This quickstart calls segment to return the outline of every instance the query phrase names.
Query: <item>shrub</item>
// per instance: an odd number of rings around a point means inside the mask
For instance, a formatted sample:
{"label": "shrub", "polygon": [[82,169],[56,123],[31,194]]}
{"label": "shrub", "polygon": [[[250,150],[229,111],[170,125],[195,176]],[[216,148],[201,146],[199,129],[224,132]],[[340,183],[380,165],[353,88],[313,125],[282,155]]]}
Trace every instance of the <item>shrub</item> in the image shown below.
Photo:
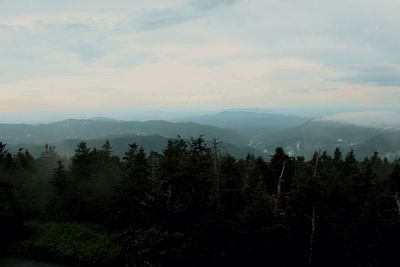
{"label": "shrub", "polygon": [[108,235],[104,229],[100,226],[92,224],[80,223],[63,223],[30,221],[25,224],[30,233],[30,237],[13,245],[13,250],[18,256],[25,257],[35,258],[43,260],[51,260],[63,263],[88,266],[106,266],[115,265],[120,257],[122,249],[112,241],[113,237]]}

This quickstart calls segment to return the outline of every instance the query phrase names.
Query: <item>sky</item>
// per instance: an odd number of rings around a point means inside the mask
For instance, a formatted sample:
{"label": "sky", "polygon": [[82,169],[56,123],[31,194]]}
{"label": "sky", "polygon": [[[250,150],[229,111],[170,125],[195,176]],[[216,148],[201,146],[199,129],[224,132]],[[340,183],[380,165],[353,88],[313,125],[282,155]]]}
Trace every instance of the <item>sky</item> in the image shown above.
{"label": "sky", "polygon": [[274,0],[144,0],[0,0],[0,117],[6,114],[73,113],[85,112],[143,110],[182,110],[255,107],[269,109],[311,108],[350,109],[375,109],[384,110],[397,109],[400,102],[400,1],[396,0]]}

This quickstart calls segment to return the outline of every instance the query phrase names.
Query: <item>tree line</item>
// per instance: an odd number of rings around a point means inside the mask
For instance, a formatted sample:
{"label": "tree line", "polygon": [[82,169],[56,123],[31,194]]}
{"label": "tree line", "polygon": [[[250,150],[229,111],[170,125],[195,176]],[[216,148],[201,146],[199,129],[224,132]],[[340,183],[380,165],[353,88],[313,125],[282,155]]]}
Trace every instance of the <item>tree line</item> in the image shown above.
{"label": "tree line", "polygon": [[282,148],[277,148],[274,155],[267,159],[250,155],[241,160],[219,152],[220,143],[216,139],[210,147],[202,137],[187,140],[178,137],[169,141],[161,154],[153,152],[146,154],[143,148],[135,144],[129,145],[124,157],[120,158],[113,154],[111,145],[108,141],[100,148],[90,148],[83,142],[78,145],[72,158],[61,158],[54,147],[46,145],[40,157],[34,159],[28,151],[22,149],[14,155],[8,152],[5,144],[0,143],[0,245],[4,249],[17,240],[26,238],[30,235],[24,231],[24,222],[33,220],[43,222],[69,222],[102,225],[112,241],[123,248],[113,263],[128,266],[355,266],[397,266],[397,256],[400,234],[400,161],[389,162],[375,153],[362,161],[356,160],[354,150],[345,155],[337,148],[332,155],[326,152],[316,152],[311,159],[287,155]]}

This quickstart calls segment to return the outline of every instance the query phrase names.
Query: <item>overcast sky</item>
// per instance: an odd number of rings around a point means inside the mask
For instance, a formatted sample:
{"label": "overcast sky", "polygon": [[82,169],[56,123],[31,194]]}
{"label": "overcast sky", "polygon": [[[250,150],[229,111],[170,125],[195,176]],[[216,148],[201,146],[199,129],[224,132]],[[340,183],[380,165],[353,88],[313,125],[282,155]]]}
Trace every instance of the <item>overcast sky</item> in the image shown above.
{"label": "overcast sky", "polygon": [[0,112],[20,112],[98,110],[135,107],[148,109],[246,107],[361,107],[380,109],[396,108],[400,102],[400,0],[339,0],[335,1],[315,0],[147,0],[0,0]]}

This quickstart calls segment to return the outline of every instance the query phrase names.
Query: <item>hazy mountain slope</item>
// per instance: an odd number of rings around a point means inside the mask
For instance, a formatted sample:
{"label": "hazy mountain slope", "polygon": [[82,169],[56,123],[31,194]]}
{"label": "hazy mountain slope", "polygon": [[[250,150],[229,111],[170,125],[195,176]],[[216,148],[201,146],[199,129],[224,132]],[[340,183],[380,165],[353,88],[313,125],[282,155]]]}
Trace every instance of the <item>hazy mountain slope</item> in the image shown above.
{"label": "hazy mountain slope", "polygon": [[351,124],[360,126],[378,128],[389,128],[400,129],[400,113],[396,112],[386,111],[362,111],[364,112],[341,113],[328,116],[317,119],[315,121],[327,121],[343,123]]}
{"label": "hazy mountain slope", "polygon": [[129,122],[125,121],[103,120],[96,120],[68,120],[47,124],[35,125],[19,124],[15,125],[11,124],[0,124],[0,140],[9,144],[26,143],[42,144],[47,143],[59,142],[66,139],[94,139],[114,135],[128,134],[143,135],[160,135],[164,137],[175,137],[179,135],[183,137],[196,137],[202,135],[207,139],[217,138],[237,145],[247,145],[248,139],[233,130],[204,125],[193,123],[174,123],[163,121]]}
{"label": "hazy mountain slope", "polygon": [[[82,141],[87,142],[88,146],[92,148],[101,148],[104,143],[109,140],[113,148],[113,152],[119,156],[123,156],[128,149],[128,144],[136,143],[144,148],[148,152],[153,151],[162,152],[168,141],[170,139],[159,135],[149,135],[145,136],[135,135],[128,135],[126,136],[111,136],[107,138],[103,138],[88,140],[75,139],[65,140],[60,142],[52,143],[51,145],[56,147],[56,150],[60,155],[70,157],[73,155],[77,145]],[[220,146],[220,153],[228,153],[237,157],[245,157],[249,152],[260,156],[262,153],[261,149],[252,148],[245,146],[240,147],[232,144],[223,142]],[[25,148],[32,154],[35,156],[39,156],[43,150],[44,145],[26,144],[18,144],[16,145],[9,145],[8,148],[11,152],[16,152],[20,148]],[[207,142],[211,145],[211,141]]]}
{"label": "hazy mountain slope", "polygon": [[[217,114],[192,117],[195,121],[217,125],[225,128],[190,122],[149,121],[143,122],[110,120],[106,118],[97,118],[89,120],[68,120],[47,124],[36,125],[20,124],[0,124],[0,140],[16,150],[20,146],[29,148],[35,154],[42,150],[42,145],[46,143],[55,144],[64,155],[72,155],[76,144],[81,140],[89,140],[89,145],[99,148],[106,139],[111,139],[115,144],[116,153],[122,155],[126,150],[127,144],[135,142],[144,146],[147,150],[161,151],[169,138],[174,138],[178,135],[184,138],[203,136],[207,140],[217,138],[223,141],[227,151],[237,156],[249,153],[262,154],[273,153],[276,147],[283,146],[288,153],[309,156],[315,151],[325,151],[332,152],[336,147],[340,147],[344,152],[354,148],[359,158],[370,155],[375,151],[394,159],[400,155],[400,130],[395,127],[398,119],[393,112],[342,114],[310,120],[301,117],[252,112],[236,111],[230,111]],[[367,115],[371,116],[365,121],[357,121]],[[344,123],[340,121],[348,121],[352,123]]]}
{"label": "hazy mountain slope", "polygon": [[284,147],[287,152],[293,154],[309,156],[316,151],[325,151],[332,152],[337,146],[346,152],[353,148],[360,159],[371,154],[376,151],[383,156],[394,159],[400,155],[400,114],[395,112],[381,111],[366,111],[364,112],[342,113],[314,119],[293,127],[281,130],[264,132],[264,133],[255,137],[251,142],[252,146],[272,152],[275,147],[280,146]]}
{"label": "hazy mountain slope", "polygon": [[400,158],[400,130],[387,130],[367,140],[366,141],[355,146],[355,150],[364,155],[368,154],[372,151],[377,151],[387,158],[392,160]]}
{"label": "hazy mountain slope", "polygon": [[[378,136],[386,136],[387,131],[383,129],[363,127],[355,125],[325,121],[310,121],[301,125],[285,130],[260,136],[255,142],[259,148],[264,148],[268,150],[272,150],[277,146],[282,146],[289,152],[295,154],[310,155],[315,151],[324,150],[331,152],[337,147],[341,148],[344,152],[353,148],[357,153],[361,157],[368,155],[376,151],[386,153],[393,148],[377,141],[374,146],[371,145]],[[399,132],[392,132],[394,136],[400,137]]]}
{"label": "hazy mountain slope", "polygon": [[273,113],[266,113],[243,111],[226,111],[219,113],[188,117],[177,120],[183,122],[192,122],[209,125],[227,128],[231,128],[237,130],[241,133],[249,136],[253,136],[267,131],[295,126],[310,120],[308,118],[297,116],[275,114]]}

